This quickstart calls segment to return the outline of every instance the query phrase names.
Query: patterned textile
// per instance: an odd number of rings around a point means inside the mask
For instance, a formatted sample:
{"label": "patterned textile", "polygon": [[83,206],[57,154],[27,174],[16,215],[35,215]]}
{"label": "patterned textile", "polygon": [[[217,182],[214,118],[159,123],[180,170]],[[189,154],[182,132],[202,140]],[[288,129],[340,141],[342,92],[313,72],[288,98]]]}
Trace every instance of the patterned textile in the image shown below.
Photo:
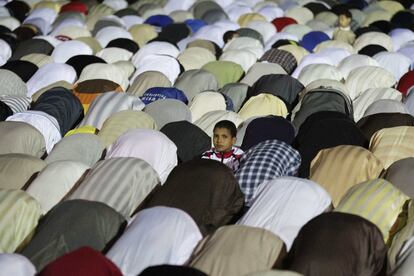
{"label": "patterned textile", "polygon": [[268,180],[272,180],[278,177],[285,176],[295,176],[297,173],[301,162],[301,158],[299,153],[289,145],[281,141],[275,140],[267,140],[248,150],[241,159],[239,169],[236,171],[235,176],[244,194],[245,194],[246,206],[250,206],[255,191],[261,183]]}
{"label": "patterned textile", "polygon": [[266,51],[262,57],[258,60],[261,62],[265,61],[278,64],[283,67],[284,70],[289,74],[291,74],[297,66],[297,62],[294,56],[290,53],[284,50],[276,49],[271,49],[267,51]]}

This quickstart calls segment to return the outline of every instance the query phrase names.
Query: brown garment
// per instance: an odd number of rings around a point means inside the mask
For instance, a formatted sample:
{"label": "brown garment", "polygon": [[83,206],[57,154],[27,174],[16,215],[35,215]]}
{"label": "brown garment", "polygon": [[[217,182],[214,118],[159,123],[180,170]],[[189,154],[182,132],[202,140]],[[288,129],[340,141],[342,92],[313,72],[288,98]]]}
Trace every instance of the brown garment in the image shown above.
{"label": "brown garment", "polygon": [[300,231],[288,255],[286,264],[289,270],[295,271],[307,276],[381,276],[386,275],[387,261],[387,251],[380,231],[375,225],[359,216],[336,212],[331,213],[325,213],[315,218],[306,224]]}
{"label": "brown garment", "polygon": [[217,161],[206,159],[197,159],[182,164],[172,170],[165,183],[159,190],[145,200],[141,209],[157,206],[166,206],[181,209],[186,212],[192,217],[199,227],[201,232],[205,235],[210,233],[219,227],[230,222],[234,217],[243,207],[244,197],[236,180],[231,170],[225,165]]}
{"label": "brown garment", "polygon": [[379,130],[386,128],[390,128],[400,126],[414,126],[414,117],[409,114],[397,113],[378,113],[364,117],[358,121],[357,125],[361,130],[364,134],[367,139],[370,140],[374,133]]}
{"label": "brown garment", "polygon": [[190,262],[190,266],[203,271],[212,276],[236,276],[268,269],[272,268],[279,256],[284,246],[283,241],[277,236],[271,232],[264,229],[239,225],[232,225],[219,228],[212,236],[208,237],[201,242],[199,248],[194,251],[196,252],[194,259]]}

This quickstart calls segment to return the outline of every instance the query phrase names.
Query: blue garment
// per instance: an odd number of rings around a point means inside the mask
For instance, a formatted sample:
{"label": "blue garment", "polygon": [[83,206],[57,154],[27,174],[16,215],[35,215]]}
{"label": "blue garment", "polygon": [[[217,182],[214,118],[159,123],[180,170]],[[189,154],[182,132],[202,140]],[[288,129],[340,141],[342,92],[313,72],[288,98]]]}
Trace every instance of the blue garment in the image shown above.
{"label": "blue garment", "polygon": [[304,48],[310,52],[313,52],[313,49],[320,43],[327,40],[330,40],[330,38],[326,33],[319,31],[312,31],[303,36],[303,37],[299,44]]}
{"label": "blue garment", "polygon": [[202,27],[207,25],[203,20],[197,19],[189,19],[183,22],[189,26],[193,33],[197,32]]}
{"label": "blue garment", "polygon": [[234,111],[234,105],[232,99],[226,95],[222,93],[219,93],[224,97],[226,105],[226,110],[230,111]]}
{"label": "blue garment", "polygon": [[173,19],[170,17],[166,15],[153,15],[146,19],[144,23],[160,27],[164,27],[168,25],[173,23]]}
{"label": "blue garment", "polygon": [[272,180],[278,177],[285,176],[296,176],[301,163],[301,156],[293,147],[281,141],[275,140],[267,140],[248,150],[241,158],[239,169],[236,171],[235,176],[245,197],[246,206],[251,206],[255,190],[265,181]]}
{"label": "blue garment", "polygon": [[183,91],[180,90],[176,88],[158,87],[152,87],[154,88],[150,88],[142,95],[141,99],[146,105],[160,99],[174,99],[179,100],[187,104],[188,100]]}

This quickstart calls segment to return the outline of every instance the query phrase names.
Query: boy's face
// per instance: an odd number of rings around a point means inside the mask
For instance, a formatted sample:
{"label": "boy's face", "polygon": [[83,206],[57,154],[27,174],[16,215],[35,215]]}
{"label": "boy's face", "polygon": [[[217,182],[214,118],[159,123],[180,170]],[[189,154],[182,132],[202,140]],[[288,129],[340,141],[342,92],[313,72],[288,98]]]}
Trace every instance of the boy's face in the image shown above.
{"label": "boy's face", "polygon": [[225,128],[215,128],[213,132],[213,143],[216,150],[220,152],[225,152],[230,151],[233,145],[236,141],[236,137],[232,137],[232,136],[229,130]]}
{"label": "boy's face", "polygon": [[339,16],[339,26],[343,28],[345,28],[349,26],[350,26],[350,24],[352,20],[351,18],[347,17],[347,16],[342,14],[342,15]]}

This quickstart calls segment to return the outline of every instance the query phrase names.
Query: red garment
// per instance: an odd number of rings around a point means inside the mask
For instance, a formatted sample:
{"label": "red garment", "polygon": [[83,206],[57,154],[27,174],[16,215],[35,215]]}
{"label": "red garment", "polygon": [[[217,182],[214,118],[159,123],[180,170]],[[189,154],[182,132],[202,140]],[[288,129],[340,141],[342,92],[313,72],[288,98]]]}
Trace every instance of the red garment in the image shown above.
{"label": "red garment", "polygon": [[414,86],[414,71],[409,71],[401,77],[398,83],[397,88],[403,95],[407,96],[408,91]]}
{"label": "red garment", "polygon": [[88,14],[88,6],[81,2],[70,2],[70,3],[63,5],[60,10],[60,13],[69,12],[77,12],[82,13],[86,15]]}
{"label": "red garment", "polygon": [[297,21],[295,19],[288,17],[281,17],[274,19],[272,22],[272,24],[276,27],[277,31],[277,32],[281,32],[283,29],[285,27],[292,24],[297,24]]}
{"label": "red garment", "polygon": [[65,255],[48,264],[39,274],[41,276],[80,276],[122,276],[122,274],[115,264],[99,252],[89,247],[82,247]]}

